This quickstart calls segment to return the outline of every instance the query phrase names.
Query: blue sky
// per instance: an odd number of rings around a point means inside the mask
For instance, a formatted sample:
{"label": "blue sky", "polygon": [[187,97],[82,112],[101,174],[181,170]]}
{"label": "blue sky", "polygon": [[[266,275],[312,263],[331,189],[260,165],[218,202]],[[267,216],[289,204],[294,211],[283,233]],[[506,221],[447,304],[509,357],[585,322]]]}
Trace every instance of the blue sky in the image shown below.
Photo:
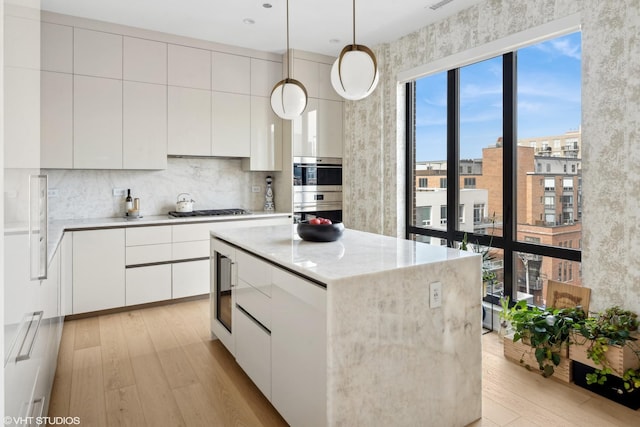
{"label": "blue sky", "polygon": [[[577,129],[581,124],[581,38],[580,33],[574,33],[517,50],[518,72],[518,138],[525,138],[563,134],[568,131]],[[464,67],[460,74],[460,158],[480,158],[482,148],[494,143],[502,134],[502,57],[498,57]],[[416,160],[446,160],[446,71],[418,80],[416,86]]]}

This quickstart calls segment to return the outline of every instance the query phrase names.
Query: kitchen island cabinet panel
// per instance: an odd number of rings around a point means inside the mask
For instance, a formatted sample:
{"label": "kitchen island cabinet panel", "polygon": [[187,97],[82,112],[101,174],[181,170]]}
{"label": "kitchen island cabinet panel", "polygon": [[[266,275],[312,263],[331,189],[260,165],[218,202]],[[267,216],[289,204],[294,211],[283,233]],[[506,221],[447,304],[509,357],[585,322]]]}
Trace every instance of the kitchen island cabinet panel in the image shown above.
{"label": "kitchen island cabinet panel", "polygon": [[73,310],[74,314],[125,306],[125,228],[111,229],[73,232]]}
{"label": "kitchen island cabinet panel", "polygon": [[271,400],[271,340],[270,333],[249,314],[236,306],[236,315],[234,319],[235,351],[235,356],[237,362],[267,399]]}
{"label": "kitchen island cabinet panel", "polygon": [[160,42],[125,36],[123,42],[123,79],[126,80],[167,85],[167,44]]}
{"label": "kitchen island cabinet panel", "polygon": [[74,28],[74,50],[73,52],[74,64],[73,74],[80,75],[109,78],[116,79],[122,79],[122,51],[123,37],[120,35],[97,31],[78,28]]}
{"label": "kitchen island cabinet panel", "polygon": [[220,92],[212,92],[212,155],[224,157],[250,157],[251,153],[251,105],[250,96],[240,94]]}
{"label": "kitchen island cabinet panel", "polygon": [[127,306],[171,299],[171,264],[159,265],[129,268],[126,269],[126,290],[125,305]]}
{"label": "kitchen island cabinet panel", "polygon": [[146,83],[123,81],[123,169],[166,169],[167,165],[167,91],[166,86]]}
{"label": "kitchen island cabinet panel", "polygon": [[74,75],[74,118],[73,122],[74,134],[74,168],[83,169],[122,169],[122,118],[123,107],[122,102],[122,81],[111,79]]}
{"label": "kitchen island cabinet panel", "polygon": [[177,155],[211,156],[211,91],[170,86],[168,86],[168,155]]}
{"label": "kitchen island cabinet panel", "polygon": [[46,168],[69,169],[73,167],[73,75],[55,72],[42,71],[41,76],[41,145],[40,149],[41,161],[41,167]]}

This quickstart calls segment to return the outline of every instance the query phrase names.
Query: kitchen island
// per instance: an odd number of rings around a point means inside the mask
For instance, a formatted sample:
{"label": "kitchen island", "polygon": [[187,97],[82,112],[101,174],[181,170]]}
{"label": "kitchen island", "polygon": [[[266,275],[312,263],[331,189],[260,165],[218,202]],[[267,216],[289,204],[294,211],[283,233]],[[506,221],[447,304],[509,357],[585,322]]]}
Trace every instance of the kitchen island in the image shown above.
{"label": "kitchen island", "polygon": [[[223,342],[273,405],[291,425],[464,426],[481,417],[481,257],[472,253],[347,229],[339,241],[327,243],[304,242],[297,236],[295,225],[212,231],[212,278],[216,276],[215,253],[231,250],[235,272],[232,279],[233,325]],[[212,289],[212,332],[218,335],[221,328],[214,325],[218,316],[214,282]],[[264,333],[245,334],[245,318],[251,319]],[[307,329],[304,312],[316,317]],[[262,347],[245,347],[261,341]],[[287,402],[298,398],[294,405]]]}

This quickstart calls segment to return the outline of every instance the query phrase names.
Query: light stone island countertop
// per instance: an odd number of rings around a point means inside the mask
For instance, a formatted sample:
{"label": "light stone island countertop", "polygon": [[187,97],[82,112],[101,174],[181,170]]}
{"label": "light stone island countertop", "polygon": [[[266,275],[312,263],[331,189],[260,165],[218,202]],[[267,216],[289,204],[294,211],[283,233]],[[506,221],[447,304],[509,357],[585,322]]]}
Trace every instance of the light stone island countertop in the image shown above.
{"label": "light stone island countertop", "polygon": [[219,238],[280,265],[326,284],[341,279],[363,275],[476,256],[475,253],[401,239],[346,228],[340,239],[334,242],[313,242],[303,241],[297,234],[295,225],[282,225],[256,228],[252,227],[237,229],[212,231],[211,235]]}
{"label": "light stone island countertop", "polygon": [[[477,254],[416,242],[347,229],[339,241],[324,243],[300,241],[295,226],[285,225],[215,231],[211,235],[296,273],[326,284],[326,405],[327,425],[400,426],[440,426],[463,427],[480,418],[482,409],[481,298],[481,257]],[[441,282],[440,306],[430,307],[430,283]]]}

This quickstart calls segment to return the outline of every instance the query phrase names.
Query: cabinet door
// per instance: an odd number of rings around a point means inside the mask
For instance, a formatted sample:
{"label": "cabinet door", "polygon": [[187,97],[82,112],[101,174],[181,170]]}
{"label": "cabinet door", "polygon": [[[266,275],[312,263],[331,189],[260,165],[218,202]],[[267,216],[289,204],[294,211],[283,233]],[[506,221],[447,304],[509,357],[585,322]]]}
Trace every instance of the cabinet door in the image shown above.
{"label": "cabinet door", "polygon": [[304,113],[300,117],[293,120],[292,125],[293,152],[293,156],[300,157],[314,157],[318,156],[318,99],[313,98],[309,98],[307,106]]}
{"label": "cabinet door", "polygon": [[292,78],[300,81],[305,87],[307,92],[307,96],[311,98],[319,98],[319,89],[318,85],[319,79],[319,72],[318,63],[313,61],[295,58],[293,62]]}
{"label": "cabinet door", "polygon": [[343,154],[343,103],[339,101],[323,100],[319,100],[318,136],[319,140],[318,147],[318,157],[331,157],[342,158]]}
{"label": "cabinet door", "polygon": [[259,323],[241,308],[235,307],[236,312],[234,328],[235,342],[235,356],[237,362],[265,396],[271,401],[271,347],[269,330]]}
{"label": "cabinet door", "polygon": [[66,232],[63,237],[60,248],[61,254],[60,279],[61,301],[61,315],[64,316],[72,314],[73,300],[72,298],[73,294],[73,234]]}
{"label": "cabinet door", "polygon": [[211,156],[211,96],[210,91],[170,86],[168,86],[168,155],[190,155]]}
{"label": "cabinet door", "polygon": [[282,170],[282,120],[272,111],[270,103],[270,98],[251,96],[251,156],[248,160],[243,160],[243,168],[247,170],[258,171],[277,171]]}
{"label": "cabinet door", "polygon": [[73,232],[73,314],[125,306],[125,233],[124,229],[108,229],[104,230],[97,230]]}
{"label": "cabinet door", "polygon": [[5,67],[4,72],[4,158],[5,168],[39,168],[40,164],[40,71],[32,69],[23,68]]}
{"label": "cabinet door", "polygon": [[67,73],[73,73],[73,27],[43,22],[41,23],[41,64],[43,70]]}
{"label": "cabinet door", "polygon": [[123,44],[123,79],[133,81],[167,85],[167,44],[155,41],[148,40],[130,37],[124,37]]}
{"label": "cabinet door", "polygon": [[210,264],[208,259],[204,260],[178,263],[172,264],[172,298],[179,298],[207,294],[209,293],[210,285]]}
{"label": "cabinet door", "polygon": [[251,95],[270,97],[272,90],[277,83],[283,79],[283,72],[282,63],[252,58],[251,61]]}
{"label": "cabinet door", "polygon": [[122,169],[122,81],[102,78],[74,75],[74,168],[85,169]]}
{"label": "cabinet door", "polygon": [[251,131],[250,127],[251,119],[251,105],[250,96],[232,93],[216,92],[212,92],[212,155],[226,157],[249,157],[251,150]]}
{"label": "cabinet door", "polygon": [[73,167],[73,78],[71,74],[43,71],[41,77],[41,168],[69,169]]}
{"label": "cabinet door", "polygon": [[122,47],[123,39],[121,35],[114,34],[78,28],[74,28],[74,74],[80,75],[118,79],[122,79]]}
{"label": "cabinet door", "polygon": [[123,169],[165,169],[167,165],[167,87],[163,85],[123,81]]}
{"label": "cabinet door", "polygon": [[171,281],[172,277],[170,264],[163,264],[163,265],[129,268],[126,269],[126,289],[125,304],[127,306],[167,300],[171,299]]}
{"label": "cabinet door", "polygon": [[168,44],[168,85],[210,90],[211,88],[211,52],[208,50]]}
{"label": "cabinet door", "polygon": [[332,100],[337,101],[343,101],[343,98],[335,91],[331,82],[331,69],[333,64],[328,64],[318,63],[319,71],[319,98]]}
{"label": "cabinet door", "polygon": [[272,376],[272,404],[290,425],[326,426],[326,355],[327,351],[326,340],[326,290],[297,276],[277,268],[273,270],[271,338]]}
{"label": "cabinet door", "polygon": [[212,81],[211,86],[213,91],[219,91],[226,92],[249,95],[250,93],[251,73],[250,58],[242,56],[217,52],[212,52]]}

